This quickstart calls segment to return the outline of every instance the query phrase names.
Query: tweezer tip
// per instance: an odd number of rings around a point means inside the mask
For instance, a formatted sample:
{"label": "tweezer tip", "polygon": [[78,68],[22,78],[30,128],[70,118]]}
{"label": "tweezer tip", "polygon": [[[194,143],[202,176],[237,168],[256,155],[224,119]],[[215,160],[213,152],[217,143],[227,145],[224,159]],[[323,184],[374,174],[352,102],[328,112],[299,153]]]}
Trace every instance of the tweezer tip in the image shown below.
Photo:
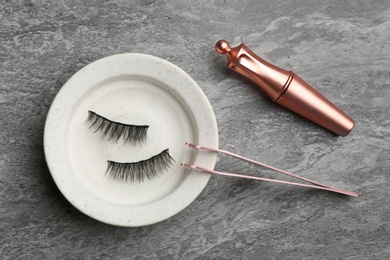
{"label": "tweezer tip", "polygon": [[199,146],[189,142],[185,142],[186,145],[193,148],[199,148]]}

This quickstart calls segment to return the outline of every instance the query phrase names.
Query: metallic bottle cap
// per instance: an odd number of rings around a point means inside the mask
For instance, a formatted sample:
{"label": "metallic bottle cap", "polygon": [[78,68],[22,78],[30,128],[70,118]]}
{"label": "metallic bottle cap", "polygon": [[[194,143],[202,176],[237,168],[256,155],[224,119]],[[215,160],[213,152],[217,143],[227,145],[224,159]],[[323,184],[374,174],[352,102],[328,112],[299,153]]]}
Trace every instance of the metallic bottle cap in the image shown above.
{"label": "metallic bottle cap", "polygon": [[273,101],[316,123],[321,126],[341,136],[347,136],[354,126],[354,122],[351,118],[299,77],[291,71],[288,71],[275,66],[260,58],[254,53],[244,44],[231,48],[225,40],[221,40],[216,43],[215,48],[218,53],[227,55],[228,60],[227,67],[239,73],[248,78],[258,85]]}

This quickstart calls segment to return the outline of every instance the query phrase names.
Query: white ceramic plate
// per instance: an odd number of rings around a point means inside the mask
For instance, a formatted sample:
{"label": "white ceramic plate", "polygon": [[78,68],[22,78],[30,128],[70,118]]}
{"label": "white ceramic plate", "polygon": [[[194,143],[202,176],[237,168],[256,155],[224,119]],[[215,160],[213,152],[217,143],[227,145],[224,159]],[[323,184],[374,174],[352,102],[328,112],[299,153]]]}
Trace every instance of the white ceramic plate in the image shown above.
{"label": "white ceramic plate", "polygon": [[[216,155],[208,152],[197,151],[184,145],[186,141],[218,148],[218,132],[214,113],[206,97],[200,88],[184,71],[167,61],[144,54],[120,54],[101,59],[88,65],[75,74],[61,89],[52,104],[46,122],[44,136],[44,146],[47,163],[56,184],[65,197],[78,209],[93,218],[109,224],[121,226],[141,226],[155,223],[166,219],[184,209],[198,196],[208,182],[210,175],[196,172],[179,165],[183,162],[198,165],[213,170],[216,160]],[[175,163],[158,177],[151,180],[147,179],[143,182],[122,182],[111,178],[106,174],[107,160],[122,162],[134,162],[147,159],[168,148]],[[137,125],[149,125],[147,141],[141,145],[133,145],[120,140],[115,142],[104,139],[98,132],[94,133],[86,122],[90,110],[114,121]]]}

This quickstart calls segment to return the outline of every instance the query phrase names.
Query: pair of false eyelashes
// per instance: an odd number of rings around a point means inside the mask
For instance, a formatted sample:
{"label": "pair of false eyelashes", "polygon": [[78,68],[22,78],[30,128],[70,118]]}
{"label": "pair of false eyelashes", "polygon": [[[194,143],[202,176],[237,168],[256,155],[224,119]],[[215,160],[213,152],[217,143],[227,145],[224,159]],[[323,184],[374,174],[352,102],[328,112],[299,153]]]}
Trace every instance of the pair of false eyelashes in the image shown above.
{"label": "pair of false eyelashes", "polygon": [[[118,162],[107,160],[108,164],[106,174],[115,180],[123,182],[143,182],[146,178],[150,180],[159,176],[163,171],[168,169],[176,161],[169,155],[169,149],[166,149],[158,154],[147,159],[136,162]],[[147,141],[147,137],[148,125],[134,125],[126,124],[110,120],[92,111],[89,111],[87,121],[90,125],[89,128],[96,132],[100,132],[102,137],[112,141],[117,141],[122,138],[125,142],[134,145],[139,145]]]}

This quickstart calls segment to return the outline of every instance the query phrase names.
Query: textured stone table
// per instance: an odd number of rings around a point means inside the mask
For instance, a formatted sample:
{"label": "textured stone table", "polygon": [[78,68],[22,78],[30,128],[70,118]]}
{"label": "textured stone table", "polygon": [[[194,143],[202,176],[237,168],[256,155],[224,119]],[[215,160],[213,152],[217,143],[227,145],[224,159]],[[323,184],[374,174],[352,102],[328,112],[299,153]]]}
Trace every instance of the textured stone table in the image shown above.
{"label": "textured stone table", "polygon": [[[1,259],[355,259],[389,259],[390,255],[390,104],[390,1],[384,1],[266,1],[139,1],[30,1],[1,1],[0,6],[0,247]],[[360,193],[360,198],[352,198],[325,192],[276,184],[214,176],[199,197],[187,208],[171,218],[158,224],[137,228],[121,228],[100,223],[76,210],[59,192],[47,168],[43,151],[43,129],[49,106],[62,85],[79,69],[91,62],[110,55],[125,52],[140,52],[166,59],[182,68],[199,84],[212,104],[219,126],[220,148],[230,150],[322,182]],[[306,120],[272,103],[247,80],[225,68],[225,58],[215,53],[213,44],[220,39],[226,39],[234,46],[243,42],[263,58],[281,67],[293,70],[357,121],[354,130],[346,137],[338,137]],[[215,169],[265,176],[279,177],[269,172],[221,155]]]}

